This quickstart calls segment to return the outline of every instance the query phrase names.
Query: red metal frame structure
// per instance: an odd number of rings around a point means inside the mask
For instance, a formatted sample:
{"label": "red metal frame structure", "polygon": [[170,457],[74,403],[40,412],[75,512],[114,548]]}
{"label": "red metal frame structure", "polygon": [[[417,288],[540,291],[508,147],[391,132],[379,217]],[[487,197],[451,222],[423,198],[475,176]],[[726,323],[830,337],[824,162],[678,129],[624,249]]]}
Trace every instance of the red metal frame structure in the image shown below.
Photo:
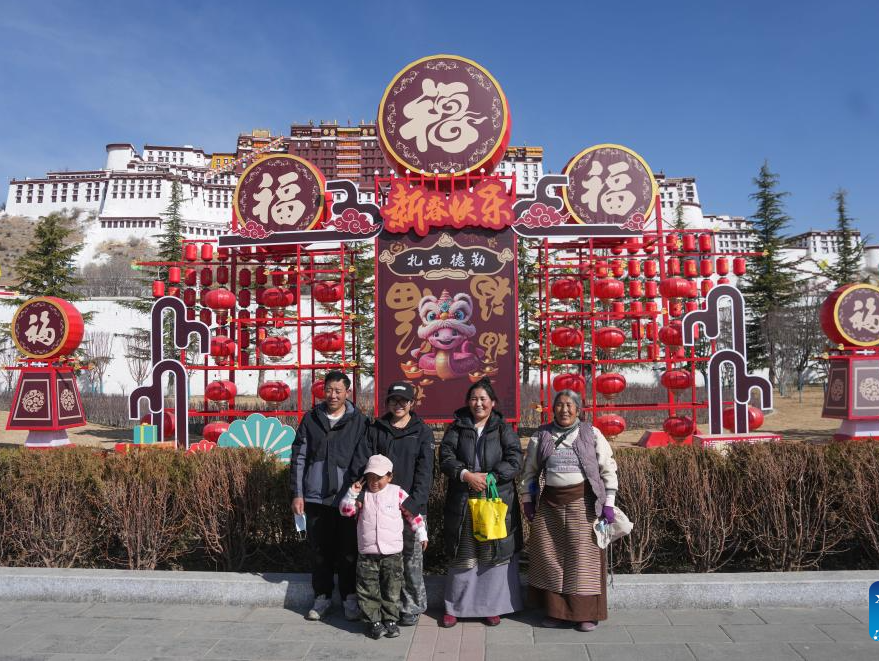
{"label": "red metal frame structure", "polygon": [[[563,373],[572,373],[584,377],[588,390],[584,402],[594,421],[607,414],[631,411],[665,411],[669,417],[686,415],[695,423],[691,432],[678,439],[690,443],[699,422],[698,413],[709,405],[700,398],[696,383],[697,366],[708,361],[717,344],[710,340],[710,351],[700,355],[695,345],[687,347],[660,342],[660,330],[690,311],[701,308],[704,296],[715,283],[728,281],[726,274],[733,271],[739,277],[745,272],[745,257],[757,254],[717,251],[710,230],[670,230],[663,227],[660,202],[656,199],[656,225],[638,238],[620,239],[584,239],[564,241],[542,240],[535,248],[538,267],[540,396],[539,409],[544,420],[549,420],[553,377]],[[670,389],[657,401],[621,403],[599,394],[595,386],[597,376],[627,367],[649,366],[666,370],[683,370],[689,373],[691,383],[679,397]],[[619,349],[625,356],[615,357],[612,351],[601,351],[595,333],[605,326],[618,326],[626,335],[626,343]],[[583,284],[580,296],[565,303],[552,295],[552,282],[566,275],[579,277]],[[583,333],[584,341],[580,346],[562,350],[551,342],[551,332],[561,325],[574,326]],[[602,302],[596,295],[596,284],[608,278],[618,279],[626,285],[622,295]],[[682,277],[689,283],[689,296],[671,298],[661,293],[663,280]],[[645,438],[643,442],[649,446],[669,441],[666,434],[664,440]],[[642,296],[633,296],[632,282],[639,282],[635,289]],[[649,261],[653,266],[645,269]]]}
{"label": "red metal frame structure", "polygon": [[[169,280],[168,294],[181,297],[187,305],[187,318],[203,320],[210,327],[212,339],[219,336],[230,338],[234,345],[230,355],[224,356],[214,351],[197,361],[190,361],[186,351],[180,351],[180,360],[188,372],[202,372],[205,391],[200,408],[190,408],[189,417],[230,422],[236,418],[248,416],[257,409],[240,402],[242,396],[258,397],[257,393],[237,393],[227,400],[211,400],[207,389],[212,382],[224,380],[236,384],[236,375],[243,372],[294,371],[291,406],[286,407],[266,401],[268,409],[258,411],[268,417],[294,418],[297,424],[314,403],[316,397],[304,400],[304,383],[320,382],[326,370],[339,369],[352,378],[355,402],[359,367],[355,320],[351,314],[355,294],[355,280],[349,275],[354,272],[356,251],[344,243],[317,245],[296,244],[251,248],[213,249],[215,241],[183,240],[184,260],[175,263],[143,262],[140,266],[180,269]],[[262,360],[261,342],[272,336],[285,336],[291,343],[290,351],[277,359]],[[340,350],[323,353],[314,347],[315,334],[332,331],[340,333],[343,340]],[[336,301],[317,302],[312,294],[319,282],[338,283],[341,295]],[[263,300],[268,289],[278,289],[292,296],[293,303],[273,309]],[[224,288],[234,296],[234,304],[228,308],[210,307],[209,292]]]}
{"label": "red metal frame structure", "polygon": [[[452,175],[441,178],[424,172],[412,173],[407,170],[403,177],[391,173],[386,177],[375,176],[375,202],[380,206],[386,202],[390,188],[396,182],[403,181],[409,187],[422,187],[426,189],[450,195],[457,191],[468,190],[485,181],[500,181],[507,185],[512,204],[516,202],[516,174],[504,175],[496,173],[486,173],[482,169],[478,175],[468,172],[461,175]],[[515,399],[515,412],[513,416],[506,416],[506,421],[518,424],[521,418],[521,402],[517,387],[517,395]],[[382,411],[384,393],[375,388],[374,398],[375,412]],[[425,418],[426,422],[443,424],[454,422],[453,418],[431,418]],[[518,280],[514,278],[513,299],[518,307]],[[516,364],[516,373],[520,374],[519,353],[517,349],[514,353]],[[378,360],[374,366],[375,383],[378,383],[379,371]],[[375,261],[374,282],[378,283],[378,260]],[[519,328],[516,324],[515,348],[519,346]],[[377,334],[375,340],[375,355],[378,356],[380,348]],[[514,258],[514,268],[517,272],[517,262]],[[378,301],[378,292],[376,292],[376,301]],[[508,228],[503,231],[514,231]]]}

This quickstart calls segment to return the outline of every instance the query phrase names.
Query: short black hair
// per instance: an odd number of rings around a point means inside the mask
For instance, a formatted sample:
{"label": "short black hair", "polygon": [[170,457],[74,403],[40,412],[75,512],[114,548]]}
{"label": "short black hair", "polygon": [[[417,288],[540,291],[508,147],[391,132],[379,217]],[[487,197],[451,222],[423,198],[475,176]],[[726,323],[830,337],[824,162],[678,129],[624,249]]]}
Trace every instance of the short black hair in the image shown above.
{"label": "short black hair", "polygon": [[351,382],[348,376],[344,373],[338,370],[332,370],[327,372],[324,378],[324,384],[325,386],[332,382],[343,382],[347,391],[351,386]]}
{"label": "short black hair", "polygon": [[483,389],[492,401],[496,404],[498,403],[498,399],[489,378],[485,377],[474,383],[468,388],[465,400],[465,404],[469,402],[473,392],[477,389]]}

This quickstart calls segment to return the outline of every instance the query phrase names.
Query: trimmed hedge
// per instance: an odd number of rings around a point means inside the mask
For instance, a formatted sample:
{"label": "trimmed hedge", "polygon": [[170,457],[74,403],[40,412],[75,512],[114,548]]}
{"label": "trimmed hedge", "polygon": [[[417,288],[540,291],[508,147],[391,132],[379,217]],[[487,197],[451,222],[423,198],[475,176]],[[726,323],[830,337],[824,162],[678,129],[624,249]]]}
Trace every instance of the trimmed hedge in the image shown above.
{"label": "trimmed hedge", "polygon": [[[193,455],[157,450],[115,456],[84,447],[54,451],[0,450],[0,563],[13,566],[158,568],[301,572],[309,569],[307,544],[296,539],[287,489],[287,470],[257,450],[217,450]],[[618,505],[637,523],[632,534],[613,547],[614,570],[626,573],[659,572],[766,571],[879,567],[879,442],[827,446],[793,443],[733,447],[725,454],[686,447],[620,450],[616,453],[620,482]],[[428,571],[441,572],[446,562],[442,552],[442,514],[445,478],[438,476],[431,493],[428,515],[430,542],[425,561]]]}

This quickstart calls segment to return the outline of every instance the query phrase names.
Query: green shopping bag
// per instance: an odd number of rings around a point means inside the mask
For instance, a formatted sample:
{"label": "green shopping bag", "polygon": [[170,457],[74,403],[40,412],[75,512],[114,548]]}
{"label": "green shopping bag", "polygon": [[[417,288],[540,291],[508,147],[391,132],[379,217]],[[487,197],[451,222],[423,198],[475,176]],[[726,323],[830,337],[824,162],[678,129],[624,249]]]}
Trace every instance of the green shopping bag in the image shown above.
{"label": "green shopping bag", "polygon": [[507,534],[505,522],[508,506],[500,499],[497,489],[495,476],[489,472],[486,479],[486,490],[477,497],[468,499],[473,525],[473,535],[477,541],[487,541],[505,538]]}

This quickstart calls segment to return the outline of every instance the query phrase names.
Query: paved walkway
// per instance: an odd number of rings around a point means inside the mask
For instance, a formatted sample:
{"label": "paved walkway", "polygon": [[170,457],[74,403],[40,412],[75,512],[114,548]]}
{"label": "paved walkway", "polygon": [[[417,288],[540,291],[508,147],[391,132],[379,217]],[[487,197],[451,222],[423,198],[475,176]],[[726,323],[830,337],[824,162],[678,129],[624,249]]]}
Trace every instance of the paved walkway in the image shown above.
{"label": "paved walkway", "polygon": [[68,660],[117,659],[209,659],[360,660],[405,659],[447,661],[551,661],[572,659],[613,660],[646,659],[665,660],[848,661],[879,660],[879,643],[870,640],[867,630],[867,608],[763,608],[730,610],[663,610],[617,611],[592,634],[540,628],[534,611],[504,619],[499,627],[487,628],[478,622],[467,622],[450,629],[438,629],[434,617],[423,617],[418,627],[404,628],[400,639],[373,641],[362,636],[360,624],[347,623],[338,614],[321,623],[306,622],[300,613],[274,608],[114,603],[65,603],[0,601],[0,659]]}

